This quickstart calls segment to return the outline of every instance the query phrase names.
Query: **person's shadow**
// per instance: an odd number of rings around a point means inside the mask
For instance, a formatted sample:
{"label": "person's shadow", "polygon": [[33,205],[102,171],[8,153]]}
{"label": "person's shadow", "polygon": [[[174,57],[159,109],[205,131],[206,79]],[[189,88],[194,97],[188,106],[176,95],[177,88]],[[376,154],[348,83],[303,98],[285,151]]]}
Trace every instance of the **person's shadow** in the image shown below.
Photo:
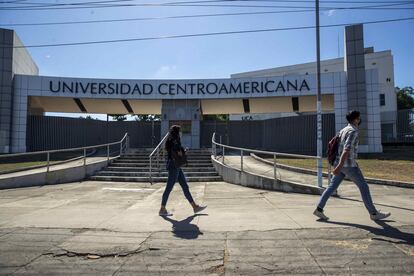
{"label": "person's shadow", "polygon": [[198,226],[194,224],[190,224],[195,217],[200,216],[205,216],[208,214],[195,214],[191,216],[190,216],[183,220],[179,221],[166,216],[162,216],[163,219],[168,221],[172,223],[172,231],[176,237],[184,239],[197,239],[199,235],[203,235]]}
{"label": "person's shadow", "polygon": [[359,228],[370,232],[376,236],[372,238],[375,240],[385,241],[390,243],[399,244],[414,245],[414,234],[400,231],[399,229],[390,225],[386,223],[388,221],[376,221],[374,222],[383,228],[378,228],[366,225],[351,223],[332,221],[326,221],[326,223],[337,224],[337,225],[348,226]]}

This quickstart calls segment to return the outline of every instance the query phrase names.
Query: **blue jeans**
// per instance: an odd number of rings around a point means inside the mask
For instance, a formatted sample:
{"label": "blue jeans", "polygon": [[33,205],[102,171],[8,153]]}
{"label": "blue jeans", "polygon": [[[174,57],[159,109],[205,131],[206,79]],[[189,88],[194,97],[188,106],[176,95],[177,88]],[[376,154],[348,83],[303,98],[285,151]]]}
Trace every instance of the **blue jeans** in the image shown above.
{"label": "blue jeans", "polygon": [[369,188],[359,168],[360,167],[343,167],[339,175],[333,176],[330,183],[328,187],[323,193],[318,204],[318,208],[324,209],[327,201],[332,194],[339,186],[345,177],[346,176],[355,183],[358,187],[360,191],[364,204],[366,208],[370,214],[375,214],[377,211],[373,203]]}
{"label": "blue jeans", "polygon": [[189,187],[186,180],[183,172],[181,168],[176,168],[173,163],[169,160],[167,161],[168,177],[167,184],[164,192],[162,198],[162,206],[166,206],[169,196],[174,186],[177,179],[183,191],[185,196],[190,203],[194,201],[191,194],[189,190]]}

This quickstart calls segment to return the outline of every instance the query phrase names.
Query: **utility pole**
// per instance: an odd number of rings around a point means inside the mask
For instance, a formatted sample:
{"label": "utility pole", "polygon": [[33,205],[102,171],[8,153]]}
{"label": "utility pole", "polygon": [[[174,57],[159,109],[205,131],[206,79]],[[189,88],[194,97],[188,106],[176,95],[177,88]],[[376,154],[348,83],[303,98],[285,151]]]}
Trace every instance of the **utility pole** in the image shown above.
{"label": "utility pole", "polygon": [[321,87],[320,64],[320,33],[319,10],[319,0],[315,0],[316,8],[316,40],[317,62],[317,171],[318,187],[322,187],[322,124],[321,103]]}

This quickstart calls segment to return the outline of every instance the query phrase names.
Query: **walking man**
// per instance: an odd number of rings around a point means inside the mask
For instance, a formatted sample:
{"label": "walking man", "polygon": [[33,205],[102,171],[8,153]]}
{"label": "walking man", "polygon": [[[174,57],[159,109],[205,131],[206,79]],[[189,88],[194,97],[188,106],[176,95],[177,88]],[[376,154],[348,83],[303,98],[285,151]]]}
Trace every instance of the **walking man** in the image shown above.
{"label": "walking man", "polygon": [[390,216],[390,213],[382,213],[376,209],[373,203],[369,188],[357,163],[357,155],[359,140],[359,130],[358,128],[361,122],[360,113],[359,111],[351,111],[345,116],[349,124],[339,132],[340,140],[338,151],[334,164],[333,177],[327,189],[325,190],[320,199],[316,209],[313,214],[324,221],[329,219],[324,213],[324,208],[329,198],[332,194],[338,188],[342,181],[346,176],[358,186],[365,206],[369,213],[372,220],[380,220]]}

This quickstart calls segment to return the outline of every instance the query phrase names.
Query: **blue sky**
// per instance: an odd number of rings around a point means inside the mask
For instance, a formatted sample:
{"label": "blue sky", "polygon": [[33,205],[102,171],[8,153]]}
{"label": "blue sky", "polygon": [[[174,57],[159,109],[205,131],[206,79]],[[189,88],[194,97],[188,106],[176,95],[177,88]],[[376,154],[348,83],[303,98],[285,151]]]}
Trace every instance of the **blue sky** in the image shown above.
{"label": "blue sky", "polygon": [[[96,45],[41,48],[32,48],[28,50],[39,67],[41,75],[76,77],[127,79],[180,78],[227,78],[233,73],[315,61],[315,31],[310,29],[291,31],[242,34],[236,35],[172,39]],[[307,26],[315,24],[315,16],[313,12],[301,13],[277,14],[178,19],[71,25],[6,27],[15,30],[25,45],[91,41],[187,34],[287,27]],[[128,7],[96,9],[43,11],[12,11],[0,10],[0,24],[52,22],[150,17],[256,11],[269,11],[269,8],[179,7]],[[376,51],[391,49],[394,56],[395,84],[399,86],[414,86],[413,69],[414,21],[399,22],[368,25],[364,26],[365,46],[374,46]],[[332,9],[328,11],[321,11],[321,25],[341,23],[350,23],[408,17],[414,17],[414,9],[398,10],[342,10]],[[325,59],[338,57],[338,37],[339,39],[339,54],[343,57],[343,27],[321,29],[321,58]],[[307,6],[313,7],[312,3],[274,3],[261,1],[249,4],[270,5]],[[321,7],[338,7],[364,5],[368,4],[353,4],[351,0],[348,4],[326,3],[321,2]],[[164,3],[169,1],[140,0],[132,3]],[[26,2],[49,3],[53,0],[28,0]],[[59,3],[83,2],[82,1],[55,1]],[[406,6],[414,8],[414,4]]]}

